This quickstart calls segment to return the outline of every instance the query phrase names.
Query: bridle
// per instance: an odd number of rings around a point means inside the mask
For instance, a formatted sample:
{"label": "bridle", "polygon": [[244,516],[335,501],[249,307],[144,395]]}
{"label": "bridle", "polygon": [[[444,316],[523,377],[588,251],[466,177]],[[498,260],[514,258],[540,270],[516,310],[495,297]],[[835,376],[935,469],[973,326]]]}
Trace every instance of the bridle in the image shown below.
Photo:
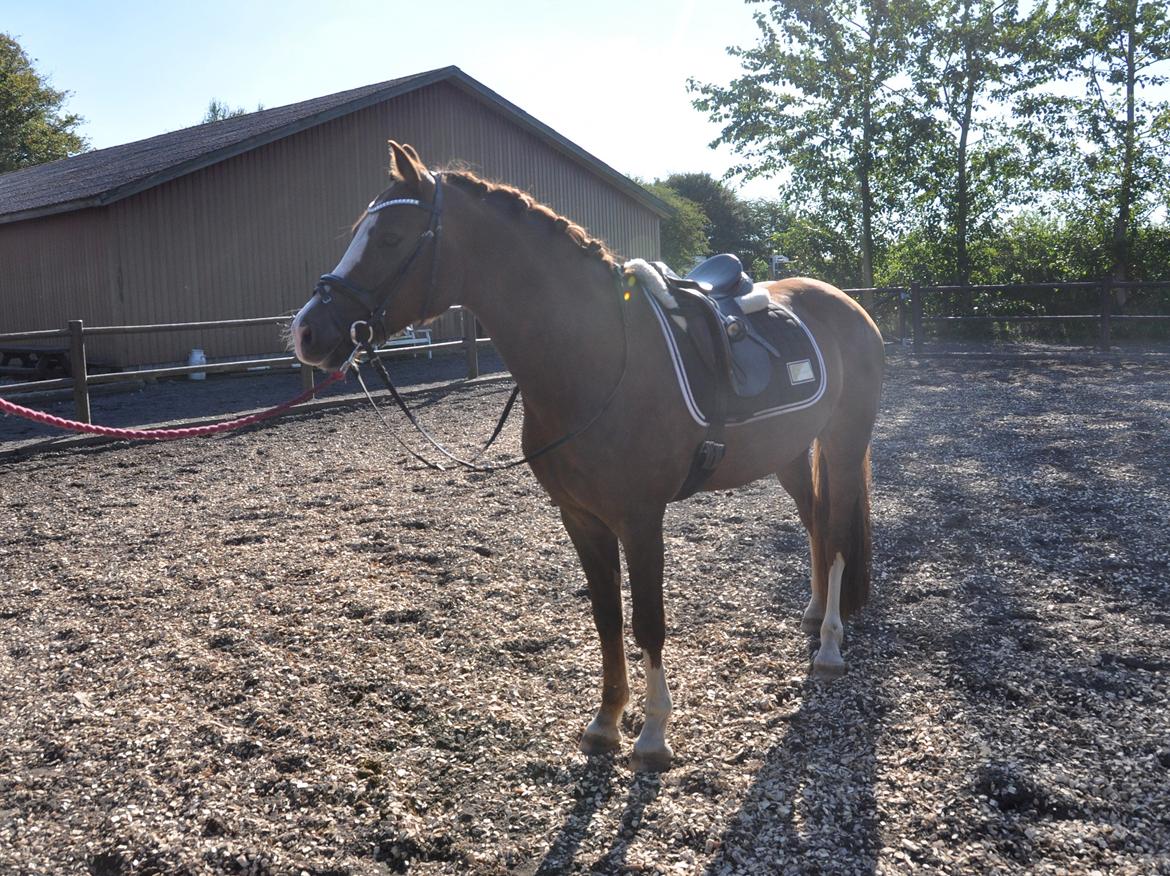
{"label": "bridle", "polygon": [[427,291],[420,306],[420,319],[427,315],[437,282],[438,259],[442,228],[443,193],[441,173],[433,173],[435,189],[430,205],[417,198],[395,198],[380,202],[371,202],[366,211],[367,216],[391,207],[410,206],[431,212],[428,227],[420,234],[412,251],[389,279],[382,283],[386,288],[380,299],[376,299],[376,291],[363,288],[347,278],[331,273],[322,274],[314,290],[323,305],[332,303],[334,291],[341,294],[367,312],[365,319],[354,321],[348,330],[355,349],[341,370],[348,371],[365,347],[373,345],[375,323],[383,328],[386,311],[397,289],[428,243],[432,243],[431,271]]}
{"label": "bridle", "polygon": [[507,469],[531,462],[568,442],[588,429],[608,410],[625,378],[628,366],[629,340],[628,323],[624,303],[629,298],[620,269],[614,268],[618,288],[622,299],[619,304],[623,328],[623,359],[618,379],[600,408],[586,423],[533,452],[501,464],[481,465],[475,461],[491,447],[502,431],[520,393],[519,384],[514,388],[489,439],[470,461],[457,457],[440,444],[418,421],[403,400],[374,347],[374,325],[380,326],[385,336],[385,315],[397,289],[429,242],[432,250],[429,284],[421,304],[419,318],[427,318],[437,283],[438,260],[442,229],[443,187],[441,173],[433,172],[435,190],[432,202],[428,204],[416,198],[395,198],[369,204],[367,215],[398,206],[416,207],[431,212],[428,226],[419,236],[411,253],[382,285],[387,288],[378,299],[376,289],[366,289],[335,273],[322,274],[314,290],[323,305],[333,303],[333,293],[339,293],[367,312],[367,316],[351,323],[350,338],[354,345],[353,351],[339,371],[346,374],[352,368],[367,398],[384,425],[406,452],[429,469],[445,470],[442,465],[427,459],[408,446],[388,422],[362,378],[357,359],[364,353],[375,368],[393,399],[415,429],[440,453],[449,460],[472,471],[489,472]]}

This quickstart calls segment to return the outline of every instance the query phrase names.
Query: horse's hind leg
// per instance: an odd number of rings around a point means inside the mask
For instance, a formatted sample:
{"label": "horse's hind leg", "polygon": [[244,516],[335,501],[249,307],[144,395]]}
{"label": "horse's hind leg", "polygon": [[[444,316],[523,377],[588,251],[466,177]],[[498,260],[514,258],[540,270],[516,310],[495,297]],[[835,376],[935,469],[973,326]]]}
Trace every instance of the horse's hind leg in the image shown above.
{"label": "horse's hind leg", "polygon": [[814,659],[814,673],[820,678],[831,678],[843,673],[846,668],[839,649],[843,640],[843,620],[867,601],[870,583],[870,528],[868,432],[863,436],[852,435],[842,441],[836,436],[822,437],[814,448],[817,457],[814,468],[816,487],[818,527],[822,519],[825,523],[822,536],[824,557],[831,558],[826,587],[825,615],[820,628],[820,646]]}
{"label": "horse's hind leg", "polygon": [[810,600],[804,612],[801,623],[802,630],[811,635],[818,634],[825,615],[827,581],[822,542],[818,536],[815,515],[815,494],[810,457],[807,450],[777,472],[778,480],[795,502],[799,517],[808,534],[810,553]]}
{"label": "horse's hind leg", "polygon": [[576,549],[587,578],[594,619],[601,643],[603,674],[601,704],[597,714],[584,731],[580,741],[580,749],[588,756],[616,749],[620,746],[621,738],[619,723],[629,696],[623,634],[620,563],[617,537],[600,519],[582,510],[562,508],[562,520]]}

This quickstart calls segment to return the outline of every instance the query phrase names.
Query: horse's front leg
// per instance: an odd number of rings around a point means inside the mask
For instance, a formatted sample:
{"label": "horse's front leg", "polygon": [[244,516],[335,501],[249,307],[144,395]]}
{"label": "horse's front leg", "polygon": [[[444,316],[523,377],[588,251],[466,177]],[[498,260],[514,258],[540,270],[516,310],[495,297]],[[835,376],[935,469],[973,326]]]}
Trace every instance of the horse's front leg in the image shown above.
{"label": "horse's front leg", "polygon": [[621,743],[620,720],[629,696],[623,630],[620,563],[617,537],[601,520],[583,510],[562,508],[562,520],[576,549],[587,578],[594,620],[599,635],[602,655],[603,679],[600,709],[581,736],[580,749],[588,756],[617,749]]}
{"label": "horse's front leg", "polygon": [[665,621],[663,599],[664,550],[662,528],[663,509],[640,525],[626,528],[622,534],[629,570],[633,610],[632,624],[635,640],[642,649],[646,680],[645,714],[643,727],[633,746],[631,770],[657,772],[669,769],[674,755],[666,739],[666,727],[673,707],[662,658],[665,635]]}

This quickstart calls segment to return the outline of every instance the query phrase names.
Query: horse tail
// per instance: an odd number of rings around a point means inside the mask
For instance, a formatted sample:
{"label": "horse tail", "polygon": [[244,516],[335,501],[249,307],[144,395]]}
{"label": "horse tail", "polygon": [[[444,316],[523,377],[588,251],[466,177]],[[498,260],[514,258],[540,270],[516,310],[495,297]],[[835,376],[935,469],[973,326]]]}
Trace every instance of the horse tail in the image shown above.
{"label": "horse tail", "polygon": [[812,447],[813,463],[815,538],[824,553],[825,568],[832,564],[834,557],[829,555],[829,538],[841,545],[845,565],[841,581],[840,608],[842,619],[847,618],[867,603],[871,589],[872,567],[872,541],[870,487],[871,474],[870,449],[868,445],[856,471],[845,474],[838,470],[837,476],[857,477],[856,494],[853,508],[848,518],[848,532],[830,533],[829,518],[829,464],[819,440]]}

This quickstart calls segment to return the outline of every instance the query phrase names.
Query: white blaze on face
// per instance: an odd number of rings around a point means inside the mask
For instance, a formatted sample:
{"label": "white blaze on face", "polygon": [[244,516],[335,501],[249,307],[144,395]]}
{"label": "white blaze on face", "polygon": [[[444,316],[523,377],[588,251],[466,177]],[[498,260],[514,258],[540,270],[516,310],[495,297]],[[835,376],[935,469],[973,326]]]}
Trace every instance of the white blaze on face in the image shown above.
{"label": "white blaze on face", "polygon": [[371,230],[374,223],[373,217],[367,215],[362,221],[350,244],[339,263],[334,269],[332,273],[338,276],[347,278],[350,272],[364,257],[369,246]]}
{"label": "white blaze on face", "polygon": [[[348,277],[348,273],[364,256],[370,241],[370,231],[373,223],[370,217],[365,217],[346,251],[332,273],[340,277]],[[307,312],[316,300],[314,295],[298,312],[291,323],[290,330],[294,345],[294,352],[298,359],[305,361],[303,357],[302,340],[300,328]]]}

